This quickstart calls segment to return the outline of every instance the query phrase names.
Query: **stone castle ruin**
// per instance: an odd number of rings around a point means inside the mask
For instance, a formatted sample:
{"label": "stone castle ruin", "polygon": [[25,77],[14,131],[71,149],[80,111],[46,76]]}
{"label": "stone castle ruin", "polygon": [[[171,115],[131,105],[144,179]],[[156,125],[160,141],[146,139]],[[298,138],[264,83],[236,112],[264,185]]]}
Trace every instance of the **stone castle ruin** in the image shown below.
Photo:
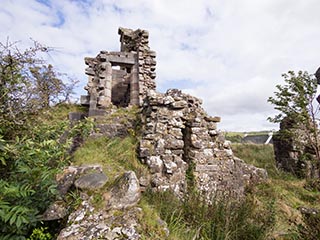
{"label": "stone castle ruin", "polygon": [[85,88],[88,92],[87,96],[81,96],[81,103],[89,108],[89,116],[101,115],[106,113],[105,109],[113,105],[120,107],[126,107],[135,105],[141,108],[141,137],[138,152],[141,162],[147,165],[150,171],[150,175],[144,186],[149,186],[153,189],[162,191],[170,189],[180,196],[186,193],[188,186],[192,185],[205,194],[208,199],[213,195],[218,195],[226,193],[238,196],[243,195],[245,187],[265,179],[267,175],[266,171],[247,164],[234,156],[229,142],[225,140],[223,135],[217,128],[217,123],[220,122],[220,117],[210,117],[201,106],[202,100],[184,93],[176,89],[171,89],[164,93],[156,92],[155,74],[156,64],[156,53],[150,50],[147,31],[119,28],[121,48],[119,52],[112,52],[102,51],[94,58],[85,58],[88,83]]}
{"label": "stone castle ruin", "polygon": [[156,53],[150,50],[148,43],[148,39],[149,35],[147,31],[139,29],[135,31],[123,28],[119,28],[118,32],[120,36],[121,48],[119,52],[112,52],[102,51],[94,58],[85,58],[85,63],[89,67],[85,69],[88,76],[88,83],[85,88],[88,92],[88,96],[81,96],[81,104],[89,107],[89,115],[92,116],[100,113],[104,113],[104,109],[111,104],[122,107],[126,107],[130,105],[136,105],[141,106],[144,98],[149,90],[155,90],[156,86],[155,79],[156,60],[155,62]]}

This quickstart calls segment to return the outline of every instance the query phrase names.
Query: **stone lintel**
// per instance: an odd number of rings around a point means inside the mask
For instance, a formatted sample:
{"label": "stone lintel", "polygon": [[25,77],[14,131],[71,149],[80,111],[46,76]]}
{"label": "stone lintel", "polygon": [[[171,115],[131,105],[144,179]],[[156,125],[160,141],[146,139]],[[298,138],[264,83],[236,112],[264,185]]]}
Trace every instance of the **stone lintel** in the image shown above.
{"label": "stone lintel", "polygon": [[134,53],[122,52],[111,52],[113,53],[104,54],[100,54],[99,58],[104,59],[104,60],[112,63],[113,64],[123,64],[134,65],[135,63],[135,55]]}

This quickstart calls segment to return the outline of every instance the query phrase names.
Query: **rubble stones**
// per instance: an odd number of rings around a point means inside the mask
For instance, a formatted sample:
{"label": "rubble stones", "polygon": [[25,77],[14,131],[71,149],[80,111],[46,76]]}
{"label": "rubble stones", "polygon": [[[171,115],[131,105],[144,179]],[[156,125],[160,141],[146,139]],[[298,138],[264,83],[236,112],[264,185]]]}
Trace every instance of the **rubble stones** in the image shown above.
{"label": "rubble stones", "polygon": [[107,211],[104,209],[99,209],[99,212],[91,203],[91,199],[87,199],[82,202],[78,210],[71,214],[68,219],[68,226],[62,230],[57,238],[59,240],[84,240],[105,239],[109,240],[124,239],[136,240],[141,239],[139,232],[140,224],[138,220],[141,213],[141,209],[137,207],[130,208],[122,212],[122,214],[115,214],[115,210]]}
{"label": "rubble stones", "polygon": [[65,202],[63,201],[57,201],[55,202],[49,206],[49,207],[42,216],[41,220],[46,221],[50,221],[55,220],[62,219],[68,215],[68,207],[67,207]]}
{"label": "rubble stones", "polygon": [[102,167],[99,165],[85,165],[83,166],[70,166],[64,169],[62,173],[58,174],[56,177],[57,185],[57,189],[61,197],[63,198],[69,190],[74,183],[76,179],[82,175],[93,171],[97,173],[102,173]]}

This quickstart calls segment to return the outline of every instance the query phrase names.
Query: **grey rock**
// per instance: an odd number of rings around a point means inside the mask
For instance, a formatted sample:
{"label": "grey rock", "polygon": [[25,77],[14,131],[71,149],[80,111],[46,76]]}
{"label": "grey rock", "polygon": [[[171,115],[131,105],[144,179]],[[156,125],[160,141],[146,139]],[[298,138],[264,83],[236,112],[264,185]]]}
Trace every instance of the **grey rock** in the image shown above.
{"label": "grey rock", "polygon": [[133,171],[129,171],[125,173],[116,181],[118,183],[111,189],[110,194],[110,196],[107,202],[107,206],[110,208],[115,209],[124,209],[135,205],[140,199],[141,195],[141,191],[139,182],[134,172]]}
{"label": "grey rock", "polygon": [[49,207],[42,216],[42,220],[45,221],[50,221],[55,220],[62,219],[67,216],[68,212],[68,207],[64,201],[57,201],[55,202],[49,206]]}
{"label": "grey rock", "polygon": [[149,168],[152,174],[153,173],[157,173],[162,172],[163,166],[163,162],[160,157],[161,156],[150,156],[152,157],[148,158],[146,162],[149,167]]}
{"label": "grey rock", "polygon": [[105,184],[108,180],[107,176],[103,173],[90,173],[80,177],[80,178],[75,181],[75,186],[80,189],[87,189],[91,190],[98,189],[104,186]]}

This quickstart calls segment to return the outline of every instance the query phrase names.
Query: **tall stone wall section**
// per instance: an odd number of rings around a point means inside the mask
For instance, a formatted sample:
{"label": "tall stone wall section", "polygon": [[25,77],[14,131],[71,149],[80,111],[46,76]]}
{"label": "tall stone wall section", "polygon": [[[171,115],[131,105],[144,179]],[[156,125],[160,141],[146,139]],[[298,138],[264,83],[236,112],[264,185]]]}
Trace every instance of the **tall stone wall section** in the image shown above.
{"label": "tall stone wall section", "polygon": [[[130,29],[123,28],[119,28],[121,47],[120,52],[114,52],[102,51],[94,58],[85,57],[85,62],[88,66],[85,72],[88,76],[88,85],[84,88],[88,91],[88,96],[82,96],[81,101],[82,105],[89,106],[89,116],[100,115],[99,112],[103,113],[103,110],[112,104],[118,106],[125,107],[129,105],[136,105],[141,106],[142,102],[149,90],[155,90],[156,86],[155,82],[156,72],[156,53],[150,50],[149,43],[149,32],[139,29],[134,31]],[[115,66],[121,69],[114,69]]]}
{"label": "tall stone wall section", "polygon": [[129,29],[123,28],[119,28],[118,34],[120,34],[121,50],[123,52],[137,52],[137,56],[138,70],[138,79],[139,87],[138,85],[139,99],[139,105],[141,105],[145,96],[149,90],[155,90],[156,88],[155,77],[156,79],[156,62],[155,57],[156,59],[156,52],[151,50],[149,46],[149,35],[148,31],[139,29],[135,31]]}
{"label": "tall stone wall section", "polygon": [[309,139],[312,133],[308,132],[304,127],[298,124],[293,120],[288,118],[284,118],[280,124],[280,129],[278,133],[274,135],[273,140],[275,156],[277,167],[283,170],[291,173],[299,177],[306,178],[320,178],[320,165],[318,161],[314,150],[309,142]]}
{"label": "tall stone wall section", "polygon": [[140,142],[139,151],[140,158],[142,162],[148,165],[151,173],[151,187],[155,190],[173,190],[178,196],[182,196],[187,192],[188,185],[196,188],[206,196],[209,200],[213,197],[219,195],[233,195],[238,197],[243,195],[245,186],[262,180],[267,177],[266,171],[246,164],[241,160],[234,156],[230,147],[230,143],[224,140],[223,136],[217,129],[217,124],[221,119],[218,117],[212,117],[208,116],[201,106],[201,100],[175,89],[171,89],[164,94],[150,91],[145,100],[143,105],[142,116],[142,138]]}

